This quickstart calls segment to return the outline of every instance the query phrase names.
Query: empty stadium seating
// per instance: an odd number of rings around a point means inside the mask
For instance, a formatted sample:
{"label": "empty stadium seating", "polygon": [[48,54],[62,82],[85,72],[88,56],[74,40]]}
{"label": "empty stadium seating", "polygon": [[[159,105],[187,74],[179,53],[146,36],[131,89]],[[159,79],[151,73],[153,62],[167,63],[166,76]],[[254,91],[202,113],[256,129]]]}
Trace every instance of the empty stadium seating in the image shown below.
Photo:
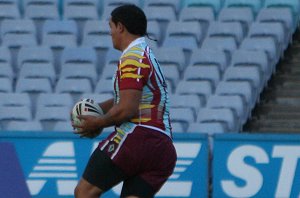
{"label": "empty stadium seating", "polygon": [[[108,22],[111,12],[116,6],[126,3],[133,3],[143,8],[148,19],[148,35],[158,42],[148,39],[165,76],[170,93],[171,118],[174,132],[197,132],[210,134],[242,131],[243,126],[251,116],[251,112],[259,99],[263,89],[267,86],[272,74],[276,71],[276,66],[291,43],[293,35],[298,28],[300,11],[299,0],[129,0],[105,0],[101,1],[91,0],[0,0],[0,129],[5,130],[32,130],[69,131],[73,130],[69,122],[69,113],[73,103],[82,98],[94,98],[98,103],[113,97],[112,80],[121,52],[113,49]],[[2,112],[11,111],[6,115]]]}

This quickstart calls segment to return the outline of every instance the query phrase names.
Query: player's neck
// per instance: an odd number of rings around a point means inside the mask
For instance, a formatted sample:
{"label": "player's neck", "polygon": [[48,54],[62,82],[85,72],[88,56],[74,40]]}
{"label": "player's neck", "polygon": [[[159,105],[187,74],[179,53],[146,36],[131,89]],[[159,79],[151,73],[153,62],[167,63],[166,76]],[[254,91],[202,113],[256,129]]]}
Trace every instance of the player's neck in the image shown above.
{"label": "player's neck", "polygon": [[141,36],[129,34],[126,36],[125,35],[123,39],[122,40],[121,51],[123,52],[130,44],[131,43],[135,40]]}

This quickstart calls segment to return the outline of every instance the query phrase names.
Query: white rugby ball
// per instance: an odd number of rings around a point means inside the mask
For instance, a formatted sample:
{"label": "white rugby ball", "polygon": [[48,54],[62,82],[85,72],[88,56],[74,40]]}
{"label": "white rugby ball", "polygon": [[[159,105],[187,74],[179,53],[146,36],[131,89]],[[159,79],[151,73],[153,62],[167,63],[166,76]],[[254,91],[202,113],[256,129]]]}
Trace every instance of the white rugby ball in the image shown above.
{"label": "white rugby ball", "polygon": [[[74,106],[72,110],[72,122],[76,125],[80,125],[82,121],[76,117],[79,115],[89,115],[98,117],[104,114],[103,111],[100,106],[91,99],[82,99],[81,101],[77,102]],[[78,130],[77,128],[76,130]]]}

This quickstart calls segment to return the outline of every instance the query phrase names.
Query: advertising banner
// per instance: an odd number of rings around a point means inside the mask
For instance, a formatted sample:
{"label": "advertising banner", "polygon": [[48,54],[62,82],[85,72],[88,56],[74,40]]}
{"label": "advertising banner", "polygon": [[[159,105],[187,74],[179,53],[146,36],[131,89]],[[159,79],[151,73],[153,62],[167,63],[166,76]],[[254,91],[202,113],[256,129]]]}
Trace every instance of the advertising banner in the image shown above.
{"label": "advertising banner", "polygon": [[[96,139],[92,140],[79,138],[75,135],[71,133],[23,132],[0,132],[0,142],[11,142],[15,147],[26,181],[29,190],[32,197],[54,198],[59,197],[74,197],[74,189],[87,163],[89,157],[98,144],[101,139]],[[200,134],[175,134],[174,141],[178,157],[176,167],[174,172],[167,182],[159,192],[156,197],[176,197],[180,198],[187,197],[208,197],[208,156],[209,150],[207,136]],[[120,184],[102,196],[105,198],[118,198],[123,184]],[[104,138],[107,134],[102,134],[101,137]]]}
{"label": "advertising banner", "polygon": [[281,198],[300,197],[300,166],[298,162],[300,157],[300,135],[277,135],[263,134],[259,135],[235,134],[222,134],[214,136],[213,163],[213,197],[217,198],[224,197],[276,197]]}

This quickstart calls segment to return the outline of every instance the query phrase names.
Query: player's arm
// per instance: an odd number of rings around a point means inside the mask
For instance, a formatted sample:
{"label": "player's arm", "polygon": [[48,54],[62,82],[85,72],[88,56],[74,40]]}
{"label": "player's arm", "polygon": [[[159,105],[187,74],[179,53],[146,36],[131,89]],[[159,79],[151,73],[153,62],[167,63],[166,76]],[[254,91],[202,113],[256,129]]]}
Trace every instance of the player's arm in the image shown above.
{"label": "player's arm", "polygon": [[113,107],[114,103],[114,99],[112,98],[110,99],[109,99],[103,102],[99,103],[99,105],[103,111],[105,115],[105,113],[106,113]]}
{"label": "player's arm", "polygon": [[78,116],[78,118],[84,120],[81,125],[75,125],[72,127],[81,128],[80,132],[75,132],[82,136],[87,137],[89,137],[90,133],[97,131],[102,128],[121,124],[124,122],[128,121],[132,118],[136,116],[138,112],[140,100],[142,96],[142,91],[140,90],[130,89],[120,90],[120,100],[118,104],[114,104],[104,116],[98,117],[83,115]]}

